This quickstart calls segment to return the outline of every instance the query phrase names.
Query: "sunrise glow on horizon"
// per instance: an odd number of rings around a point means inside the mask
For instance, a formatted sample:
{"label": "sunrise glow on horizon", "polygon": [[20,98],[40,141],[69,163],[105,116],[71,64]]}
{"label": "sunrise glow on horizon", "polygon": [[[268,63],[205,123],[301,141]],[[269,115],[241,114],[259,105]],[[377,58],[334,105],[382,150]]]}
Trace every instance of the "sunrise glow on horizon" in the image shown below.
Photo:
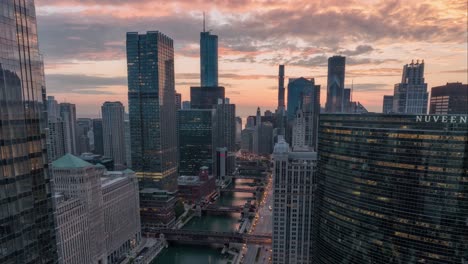
{"label": "sunrise glow on horizon", "polygon": [[388,1],[359,0],[306,1],[246,1],[161,1],[141,0],[131,1],[109,0],[36,0],[40,48],[44,56],[47,92],[59,101],[75,103],[79,117],[95,117],[100,115],[100,107],[104,101],[121,101],[127,107],[127,70],[125,52],[125,32],[160,31],[174,40],[175,54],[176,91],[181,93],[183,102],[190,99],[190,86],[198,86],[200,82],[199,40],[202,29],[202,12],[206,12],[208,29],[219,37],[219,83],[226,88],[226,94],[237,107],[237,115],[242,116],[254,115],[258,105],[263,110],[275,110],[277,102],[278,64],[284,64],[286,69],[286,86],[289,78],[303,77],[315,78],[315,83],[321,85],[321,106],[325,105],[326,93],[327,57],[339,54],[347,57],[345,87],[354,87],[353,100],[361,102],[369,111],[382,112],[382,95],[393,93],[393,86],[401,81],[402,65],[418,60],[425,60],[425,77],[429,89],[450,82],[468,83],[467,68],[467,2],[462,0]]}

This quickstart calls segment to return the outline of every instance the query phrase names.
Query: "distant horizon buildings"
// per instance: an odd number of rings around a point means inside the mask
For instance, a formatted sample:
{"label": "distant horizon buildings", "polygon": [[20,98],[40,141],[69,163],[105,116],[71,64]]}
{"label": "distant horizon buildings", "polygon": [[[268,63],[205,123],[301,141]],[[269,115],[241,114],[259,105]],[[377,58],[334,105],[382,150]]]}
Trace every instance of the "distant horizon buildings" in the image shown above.
{"label": "distant horizon buildings", "polygon": [[[127,57],[129,113],[130,123],[132,167],[136,172],[140,181],[140,188],[158,188],[173,191],[177,190],[177,156],[176,109],[174,70],[174,47],[172,39],[158,31],[149,31],[145,34],[139,34],[135,32],[128,32],[126,43]],[[142,79],[147,80],[142,83]]]}
{"label": "distant horizon buildings", "polygon": [[328,59],[328,63],[327,86],[327,95],[325,107],[325,111],[328,113],[339,113],[344,111],[343,99],[344,93],[345,75],[345,71],[346,57],[340,56],[333,56]]}

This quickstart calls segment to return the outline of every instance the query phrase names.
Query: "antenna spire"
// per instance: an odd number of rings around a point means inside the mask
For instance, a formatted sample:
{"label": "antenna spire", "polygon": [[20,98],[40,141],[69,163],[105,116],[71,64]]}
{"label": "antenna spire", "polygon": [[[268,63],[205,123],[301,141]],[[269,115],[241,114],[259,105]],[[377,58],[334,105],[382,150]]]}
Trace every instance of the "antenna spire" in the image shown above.
{"label": "antenna spire", "polygon": [[205,12],[203,12],[203,32],[207,32],[205,30]]}

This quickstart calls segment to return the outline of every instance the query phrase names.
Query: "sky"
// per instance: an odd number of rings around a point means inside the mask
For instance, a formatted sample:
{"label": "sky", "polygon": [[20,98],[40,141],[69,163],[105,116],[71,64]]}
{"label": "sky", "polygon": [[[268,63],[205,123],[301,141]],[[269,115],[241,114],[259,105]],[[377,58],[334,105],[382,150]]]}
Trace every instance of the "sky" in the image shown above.
{"label": "sky", "polygon": [[183,101],[190,99],[189,86],[199,86],[199,41],[204,11],[208,29],[219,38],[219,83],[226,88],[226,94],[237,107],[237,115],[244,117],[255,114],[257,106],[274,111],[277,105],[278,65],[285,64],[286,79],[300,77],[315,78],[315,83],[321,85],[321,105],[325,106],[326,90],[327,58],[334,55],[347,56],[345,86],[354,88],[353,100],[361,102],[369,111],[382,112],[382,95],[393,93],[393,85],[400,82],[403,65],[418,60],[425,62],[425,78],[429,88],[451,82],[468,83],[467,26],[467,0],[294,0],[177,0],[173,1],[137,0],[36,0],[36,7],[40,49],[44,57],[47,93],[56,97],[58,101],[76,103],[78,117],[100,117],[100,107],[104,101],[121,101],[127,106],[127,76],[125,46],[126,32],[160,31],[172,38],[175,46],[175,72],[176,90],[181,93]]}

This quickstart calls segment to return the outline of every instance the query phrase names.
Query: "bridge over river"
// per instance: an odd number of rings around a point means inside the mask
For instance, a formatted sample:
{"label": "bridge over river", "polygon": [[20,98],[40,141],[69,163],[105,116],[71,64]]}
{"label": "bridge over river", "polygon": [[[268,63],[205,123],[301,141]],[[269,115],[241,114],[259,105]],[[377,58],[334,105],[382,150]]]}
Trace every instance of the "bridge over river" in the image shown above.
{"label": "bridge over river", "polygon": [[193,230],[169,229],[165,229],[152,232],[145,232],[144,235],[148,237],[160,237],[160,234],[164,234],[165,239],[168,241],[176,241],[180,243],[213,244],[222,244],[237,243],[244,244],[271,245],[272,241],[272,237],[271,234],[242,234],[235,232],[218,232],[202,230],[203,231]]}

